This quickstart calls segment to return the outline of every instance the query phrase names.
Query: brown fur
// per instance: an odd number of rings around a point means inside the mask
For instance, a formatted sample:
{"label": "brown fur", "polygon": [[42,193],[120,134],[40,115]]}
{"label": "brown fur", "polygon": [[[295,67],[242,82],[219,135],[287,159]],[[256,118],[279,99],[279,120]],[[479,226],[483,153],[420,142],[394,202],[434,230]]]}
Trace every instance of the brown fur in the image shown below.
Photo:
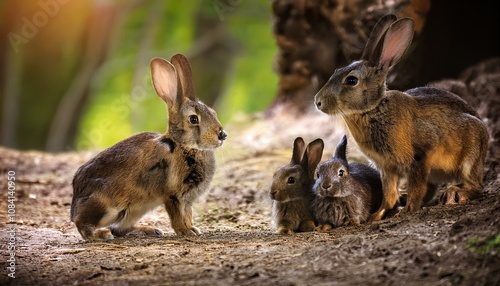
{"label": "brown fur", "polygon": [[305,143],[303,139],[299,137],[295,139],[291,163],[280,168],[275,172],[270,192],[270,196],[273,200],[273,222],[277,228],[277,233],[282,234],[291,234],[298,231],[303,232],[314,230],[315,224],[310,209],[310,204],[313,196],[311,189],[314,182],[314,171],[321,158],[323,150],[323,140],[317,139],[309,144],[304,152]]}
{"label": "brown fur", "polygon": [[[175,55],[172,59],[173,65],[163,59],[155,58],[151,63],[153,82],[157,93],[169,106],[169,130],[164,134],[148,132],[141,133],[124,140],[101,152],[78,169],[73,180],[73,198],[71,208],[71,217],[83,238],[87,240],[102,239],[112,239],[113,235],[122,236],[132,231],[140,231],[148,235],[161,235],[163,231],[150,227],[135,227],[135,223],[147,212],[163,204],[169,215],[173,229],[178,234],[197,234],[201,233],[192,223],[192,205],[201,194],[207,190],[215,172],[214,149],[221,145],[226,136],[213,110],[197,100],[192,87],[190,66],[185,57],[181,55]],[[199,122],[191,121],[191,116],[196,116]]]}
{"label": "brown fur", "polygon": [[373,30],[361,60],[336,71],[314,99],[319,110],[329,114],[340,114],[360,148],[381,170],[384,193],[384,199],[380,209],[373,217],[374,221],[382,219],[386,211],[394,207],[399,197],[397,188],[400,177],[404,176],[408,178],[408,201],[404,211],[414,212],[420,208],[423,199],[428,200],[433,195],[425,192],[434,192],[437,183],[458,181],[457,185],[449,187],[440,198],[441,202],[447,204],[464,203],[479,196],[483,186],[483,168],[487,150],[488,134],[485,126],[473,109],[459,97],[449,92],[427,87],[416,88],[405,92],[386,90],[385,81],[389,68],[398,62],[411,42],[413,31],[413,23],[411,19],[396,20],[395,16],[389,15],[382,18]]}

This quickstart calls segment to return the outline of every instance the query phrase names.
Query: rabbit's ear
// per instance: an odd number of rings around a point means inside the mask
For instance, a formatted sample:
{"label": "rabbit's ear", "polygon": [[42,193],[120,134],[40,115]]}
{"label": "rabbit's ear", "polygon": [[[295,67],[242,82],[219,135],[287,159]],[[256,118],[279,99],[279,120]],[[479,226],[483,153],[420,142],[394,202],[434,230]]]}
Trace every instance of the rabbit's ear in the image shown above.
{"label": "rabbit's ear", "polygon": [[347,139],[346,135],[344,135],[336,147],[334,158],[338,158],[347,162],[346,156],[347,140]]}
{"label": "rabbit's ear", "polygon": [[293,152],[291,162],[291,164],[300,164],[301,161],[304,153],[305,145],[303,138],[299,137],[297,137],[294,141]]}
{"label": "rabbit's ear", "polygon": [[178,83],[177,78],[176,71],[173,65],[169,62],[164,59],[160,58],[153,58],[150,63],[151,69],[152,79],[153,85],[157,94],[163,101],[167,103],[169,109],[173,107],[176,101]]}
{"label": "rabbit's ear", "polygon": [[317,139],[309,143],[307,147],[303,158],[301,164],[307,171],[309,178],[313,179],[314,177],[314,173],[316,169],[317,166],[321,160],[323,152],[324,147],[324,143],[322,139]]}
{"label": "rabbit's ear", "polygon": [[382,17],[376,24],[372,30],[366,44],[365,48],[361,57],[361,59],[373,63],[374,60],[378,61],[378,56],[375,60],[374,56],[376,55],[375,52],[387,30],[391,25],[393,23],[398,19],[394,14],[389,14]]}
{"label": "rabbit's ear", "polygon": [[404,18],[397,21],[390,26],[385,35],[383,44],[380,56],[380,60],[378,66],[384,70],[388,70],[392,66],[396,64],[402,57],[410,45],[412,41],[414,30],[414,23],[412,19],[408,18]]}
{"label": "rabbit's ear", "polygon": [[177,54],[172,57],[171,61],[175,68],[177,72],[180,88],[178,89],[182,92],[182,96],[191,99],[189,100],[197,101],[196,97],[193,83],[192,72],[191,67],[188,60],[183,54]]}

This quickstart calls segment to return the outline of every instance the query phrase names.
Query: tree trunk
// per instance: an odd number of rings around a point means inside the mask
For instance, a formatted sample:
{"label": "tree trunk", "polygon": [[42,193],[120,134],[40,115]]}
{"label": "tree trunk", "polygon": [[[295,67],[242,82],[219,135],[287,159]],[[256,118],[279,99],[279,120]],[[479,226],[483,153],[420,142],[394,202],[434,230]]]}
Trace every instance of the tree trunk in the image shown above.
{"label": "tree trunk", "polygon": [[83,108],[89,96],[89,91],[90,82],[94,73],[104,61],[112,35],[113,28],[116,22],[118,11],[118,6],[102,5],[96,5],[89,19],[87,28],[86,45],[82,56],[83,60],[75,76],[61,98],[53,118],[50,123],[45,150],[55,152],[73,148],[79,121],[83,112]]}
{"label": "tree trunk", "polygon": [[222,21],[214,11],[214,1],[208,1],[200,4],[193,19],[195,24],[194,38],[197,39],[188,54],[193,71],[196,72],[194,80],[195,89],[201,101],[212,107],[221,93],[229,71],[231,70],[238,47],[238,43],[231,37],[224,21]]}
{"label": "tree trunk", "polygon": [[52,151],[60,151],[72,145],[77,122],[81,114],[83,103],[87,96],[91,76],[102,60],[111,29],[109,24],[114,18],[113,5],[119,8],[119,4],[100,4],[96,1],[31,1],[20,1],[10,0],[0,4],[0,85],[1,94],[0,107],[2,114],[0,125],[0,145],[22,149],[48,149]]}

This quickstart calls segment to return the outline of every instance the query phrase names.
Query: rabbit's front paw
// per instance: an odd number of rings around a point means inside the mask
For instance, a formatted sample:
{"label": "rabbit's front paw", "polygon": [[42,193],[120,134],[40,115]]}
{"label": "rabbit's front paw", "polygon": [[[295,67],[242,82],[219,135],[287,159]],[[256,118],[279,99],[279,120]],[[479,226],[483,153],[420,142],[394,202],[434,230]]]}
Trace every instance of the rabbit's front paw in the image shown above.
{"label": "rabbit's front paw", "polygon": [[201,235],[201,231],[196,227],[192,226],[190,228],[180,229],[175,230],[176,234],[179,235],[183,235],[181,236],[188,235]]}
{"label": "rabbit's front paw", "polygon": [[193,231],[195,235],[200,235],[203,233],[199,230],[200,229],[194,226],[192,226],[191,229],[192,233]]}
{"label": "rabbit's front paw", "polygon": [[345,221],[343,225],[344,226],[358,226],[362,223],[361,222],[359,218],[352,218],[350,219]]}
{"label": "rabbit's front paw", "polygon": [[294,234],[294,231],[290,228],[284,227],[280,227],[277,232],[277,234],[281,234],[288,235]]}
{"label": "rabbit's front paw", "polygon": [[109,241],[114,239],[114,237],[111,231],[112,230],[106,229],[108,228],[104,228],[102,229],[98,229],[95,231],[93,239],[90,240],[100,240]]}
{"label": "rabbit's front paw", "polygon": [[315,225],[314,221],[310,220],[304,220],[306,221],[302,221],[299,227],[299,230],[302,232],[309,232],[314,230],[315,229]]}
{"label": "rabbit's front paw", "polygon": [[380,210],[373,214],[371,218],[372,221],[379,221],[383,219],[384,215],[386,210],[384,209],[380,209]]}
{"label": "rabbit's front paw", "polygon": [[321,232],[325,232],[331,230],[333,228],[331,224],[320,224],[313,230],[316,231]]}

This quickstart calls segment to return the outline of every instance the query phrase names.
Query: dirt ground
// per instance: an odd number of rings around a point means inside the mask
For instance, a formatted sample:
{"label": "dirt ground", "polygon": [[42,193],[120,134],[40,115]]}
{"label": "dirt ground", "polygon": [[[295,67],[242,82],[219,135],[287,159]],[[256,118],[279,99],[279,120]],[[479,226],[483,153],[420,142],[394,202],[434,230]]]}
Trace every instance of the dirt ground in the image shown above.
{"label": "dirt ground", "polygon": [[[147,237],[135,234],[107,242],[84,242],[69,219],[69,211],[72,195],[71,180],[75,170],[96,152],[52,154],[33,152],[21,152],[0,147],[0,159],[2,200],[0,202],[1,228],[8,231],[12,225],[7,224],[7,171],[15,171],[16,185],[15,220],[15,239],[16,253],[15,279],[8,277],[8,242],[11,235],[4,230],[0,234],[2,259],[0,285],[284,285],[403,285],[500,285],[500,179],[498,174],[487,181],[484,193],[480,198],[464,205],[427,207],[409,216],[399,215],[376,223],[349,227],[341,227],[325,233],[301,233],[289,236],[275,234],[270,215],[271,203],[267,195],[273,170],[289,161],[294,132],[283,135],[280,140],[267,140],[280,128],[279,124],[271,127],[264,121],[249,127],[233,127],[233,131],[244,128],[246,133],[231,137],[231,132],[225,147],[218,151],[218,169],[210,192],[195,205],[195,224],[204,232],[201,236],[177,237],[170,227],[166,211],[160,208],[145,216],[140,223],[156,226],[166,231],[165,237]],[[333,134],[325,146],[331,153],[341,132],[336,129],[326,130],[323,124],[319,124],[323,133]],[[314,139],[315,127],[306,122],[297,130],[308,130],[304,136],[306,141]],[[355,148],[351,146],[349,158],[357,158]],[[489,159],[498,163],[498,158]]]}

